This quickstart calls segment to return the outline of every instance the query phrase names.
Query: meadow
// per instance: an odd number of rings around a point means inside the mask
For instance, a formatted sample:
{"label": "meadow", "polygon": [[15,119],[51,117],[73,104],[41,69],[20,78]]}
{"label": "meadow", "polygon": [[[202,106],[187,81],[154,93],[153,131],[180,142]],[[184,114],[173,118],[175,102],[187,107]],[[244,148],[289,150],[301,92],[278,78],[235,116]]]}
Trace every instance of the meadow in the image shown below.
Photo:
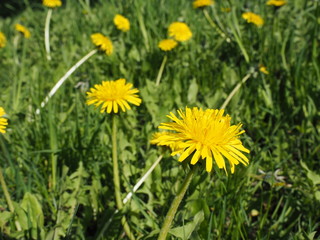
{"label": "meadow", "polygon": [[[179,163],[179,155],[171,156],[169,147],[150,144],[160,124],[171,121],[166,115],[184,108],[218,109],[223,108],[233,124],[241,123],[245,132],[238,137],[250,152],[245,154],[249,161],[249,165],[238,164],[232,174],[228,163],[226,171],[213,162],[212,172],[207,172],[202,158],[195,166],[199,166],[174,217],[167,239],[320,239],[320,233],[320,52],[320,0],[289,0],[282,6],[267,5],[267,0],[250,1],[242,0],[217,0],[209,6],[194,8],[193,1],[179,1],[167,0],[149,1],[139,0],[115,1],[90,0],[64,1],[60,7],[48,8],[39,0],[4,1],[0,2],[0,29],[6,40],[3,47],[0,40],[0,105],[7,113],[0,117],[9,120],[4,133],[0,133],[0,168],[3,178],[0,190],[0,239],[157,239],[171,205],[191,167],[190,158]],[[142,101],[139,106],[131,105],[131,110],[114,114],[100,113],[101,106],[97,107],[87,104],[87,94],[96,84],[123,78],[139,90],[137,94]],[[168,28],[172,22],[183,22],[191,29],[192,37],[185,41],[177,41],[177,46],[167,51],[161,50],[158,45],[161,40],[169,38]],[[113,46],[113,54],[107,54],[92,42],[91,34],[100,33],[109,38]],[[59,79],[73,66],[90,52],[91,56],[73,71],[49,99],[42,104]],[[118,13],[130,20],[130,29],[124,32],[118,29],[113,20]],[[243,18],[245,12],[253,12],[263,18],[263,23],[258,25]],[[49,10],[52,14],[49,28],[50,58],[46,49],[45,29]],[[15,29],[15,24],[21,24],[31,32],[29,37]],[[118,124],[115,149],[113,121],[116,114]],[[114,174],[114,153],[118,156],[118,174]],[[145,176],[139,189],[133,187]],[[154,163],[156,164],[150,175],[145,175]],[[130,197],[119,207],[130,191]],[[117,175],[120,186],[114,184]],[[128,236],[128,227],[133,236]]]}

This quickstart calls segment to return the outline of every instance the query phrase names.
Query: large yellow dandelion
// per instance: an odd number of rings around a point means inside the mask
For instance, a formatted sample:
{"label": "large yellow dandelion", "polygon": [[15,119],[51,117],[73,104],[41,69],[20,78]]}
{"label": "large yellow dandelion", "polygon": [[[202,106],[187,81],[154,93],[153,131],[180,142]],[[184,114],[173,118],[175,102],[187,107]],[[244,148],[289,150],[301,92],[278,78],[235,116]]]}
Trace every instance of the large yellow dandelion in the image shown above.
{"label": "large yellow dandelion", "polygon": [[0,48],[1,48],[5,47],[6,43],[6,39],[5,35],[1,32],[0,33]]}
{"label": "large yellow dandelion", "polygon": [[102,105],[100,112],[103,113],[103,112],[112,113],[110,112],[118,113],[118,108],[119,110],[119,106],[124,113],[127,109],[130,110],[131,108],[128,102],[138,106],[140,105],[142,101],[137,94],[139,90],[135,88],[132,89],[133,85],[130,83],[126,83],[126,79],[120,79],[113,81],[103,81],[101,85],[97,84],[87,92],[87,104],[89,105],[93,104],[97,107],[100,105]]}
{"label": "large yellow dandelion", "polygon": [[4,118],[2,117],[6,114],[3,108],[1,106],[0,108],[0,133],[5,133],[6,131],[5,132],[6,127],[8,124],[8,123],[6,118]]}
{"label": "large yellow dandelion", "polygon": [[177,46],[178,43],[176,43],[178,42],[172,39],[163,39],[165,40],[161,40],[158,45],[159,48],[164,51],[170,51]]}
{"label": "large yellow dandelion", "polygon": [[110,39],[102,34],[100,33],[94,33],[96,34],[92,34],[91,37],[92,42],[102,51],[105,51],[106,55],[111,55],[113,51],[113,45]]}
{"label": "large yellow dandelion", "polygon": [[117,28],[118,29],[124,32],[126,32],[130,30],[130,21],[126,18],[123,16],[119,14],[116,14],[113,20],[113,21]]}
{"label": "large yellow dandelion", "polygon": [[256,14],[251,12],[247,12],[242,14],[242,18],[246,20],[248,23],[252,23],[259,27],[261,27],[264,23],[264,21],[261,16],[260,16]]}
{"label": "large yellow dandelion", "polygon": [[204,7],[209,6],[215,3],[214,2],[213,0],[195,0],[193,3],[193,7],[196,8]]}
{"label": "large yellow dandelion", "polygon": [[62,5],[62,1],[60,0],[43,0],[43,4],[44,6],[52,8],[59,7]]}
{"label": "large yellow dandelion", "polygon": [[271,5],[279,7],[285,5],[287,2],[283,0],[271,0],[267,1],[266,5],[267,3],[267,5]]}
{"label": "large yellow dandelion", "polygon": [[192,33],[189,27],[185,23],[181,22],[174,22],[169,26],[168,31],[169,36],[174,38],[176,41],[180,41],[181,42],[189,40],[192,36]]}
{"label": "large yellow dandelion", "polygon": [[25,38],[30,38],[31,35],[29,30],[24,26],[20,24],[15,24],[15,30],[23,34]]}
{"label": "large yellow dandelion", "polygon": [[227,159],[231,169],[231,173],[234,173],[235,165],[242,164],[247,165],[249,162],[248,158],[240,151],[248,153],[251,152],[243,146],[239,136],[246,131],[240,129],[243,124],[232,125],[230,124],[231,118],[229,115],[223,116],[224,110],[209,109],[205,110],[195,108],[191,109],[187,107],[184,112],[181,108],[178,112],[180,119],[172,112],[166,116],[174,122],[163,123],[158,127],[162,129],[169,130],[171,131],[166,134],[160,135],[152,142],[158,145],[171,146],[176,143],[175,150],[171,155],[181,154],[178,161],[183,162],[187,157],[192,156],[191,160],[191,164],[196,164],[200,159],[206,162],[206,171],[211,172],[214,159],[218,167],[223,168],[226,172],[226,166],[225,159]]}

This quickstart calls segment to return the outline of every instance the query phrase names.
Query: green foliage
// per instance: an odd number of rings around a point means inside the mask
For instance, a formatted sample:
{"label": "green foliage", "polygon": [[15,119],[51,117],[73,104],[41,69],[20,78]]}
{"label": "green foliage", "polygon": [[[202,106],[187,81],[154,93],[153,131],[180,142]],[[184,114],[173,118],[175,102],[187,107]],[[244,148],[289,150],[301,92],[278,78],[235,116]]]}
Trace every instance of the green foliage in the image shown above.
{"label": "green foliage", "polygon": [[[194,178],[174,220],[169,239],[319,239],[320,194],[319,185],[320,147],[319,100],[320,84],[319,25],[320,1],[294,0],[279,8],[265,5],[265,1],[218,1],[205,9],[226,38],[208,23],[201,9],[193,9],[191,1],[145,1],[141,0],[115,1],[64,1],[62,7],[53,10],[50,29],[51,61],[47,61],[44,46],[44,29],[47,10],[39,1],[4,1],[5,16],[1,11],[0,31],[6,35],[8,45],[0,50],[0,106],[6,110],[9,123],[6,134],[0,136],[0,162],[15,209],[12,214],[0,188],[0,239],[125,239],[121,219],[124,215],[137,239],[156,239],[170,205],[189,169],[163,150],[150,145],[151,137],[161,122],[170,121],[165,115],[185,107],[219,108],[237,84],[248,74],[249,78],[234,96],[226,108],[234,123],[242,122],[246,133],[242,139],[245,146],[251,150],[249,167],[236,166],[235,174],[226,176],[223,170],[215,169],[210,175],[204,171]],[[118,148],[123,199],[159,156],[164,153],[164,158],[120,212],[116,212],[111,159],[111,117],[86,104],[85,91],[104,80],[113,80],[124,77],[141,91],[142,105],[120,115]],[[114,43],[114,54],[108,57],[102,53],[95,54],[70,76],[39,114],[34,113],[52,87],[77,61],[94,48],[89,35],[97,32],[109,36]],[[166,54],[157,48],[158,42],[167,37],[167,28],[172,21],[184,21],[190,26],[194,37]],[[111,21],[117,12],[130,19],[131,29],[126,33],[119,32]],[[252,11],[262,16],[266,23],[260,28],[245,22],[240,16],[245,11]],[[22,23],[31,31],[31,39],[26,39],[14,29],[14,23]],[[167,58],[159,87],[155,82],[165,54]],[[267,67],[268,76],[259,71],[260,64]],[[56,180],[51,176],[56,167]],[[229,7],[231,12],[221,11]]]}

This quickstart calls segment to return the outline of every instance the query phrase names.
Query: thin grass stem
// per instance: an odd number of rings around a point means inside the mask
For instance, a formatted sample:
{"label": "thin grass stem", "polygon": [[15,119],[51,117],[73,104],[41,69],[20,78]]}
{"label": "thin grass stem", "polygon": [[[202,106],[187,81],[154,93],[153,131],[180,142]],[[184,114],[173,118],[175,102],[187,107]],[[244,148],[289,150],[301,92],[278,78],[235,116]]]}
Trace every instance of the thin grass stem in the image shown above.
{"label": "thin grass stem", "polygon": [[50,24],[52,13],[52,9],[49,9],[47,13],[45,24],[45,47],[47,56],[47,60],[51,61],[50,50]]}
{"label": "thin grass stem", "polygon": [[[121,198],[120,183],[119,167],[118,163],[117,148],[117,115],[113,113],[112,118],[112,150],[113,170],[113,179],[115,191],[116,204],[119,211],[123,208],[123,203]],[[129,239],[133,240],[135,239],[133,235],[127,222],[125,217],[122,217],[121,222],[127,235]]]}
{"label": "thin grass stem", "polygon": [[[2,173],[2,169],[0,166],[0,182],[5,198],[9,208],[10,212],[14,213],[14,208],[13,203],[10,196],[6,183],[4,177]],[[22,230],[19,222],[17,221],[15,221],[15,224],[18,231],[20,231]]]}
{"label": "thin grass stem", "polygon": [[228,43],[231,42],[231,39],[228,37],[226,35],[215,23],[212,19],[208,13],[206,9],[203,9],[203,12],[205,17],[209,23],[212,28],[216,30],[221,37],[225,39]]}
{"label": "thin grass stem", "polygon": [[224,102],[221,106],[220,109],[225,109],[226,107],[229,103],[232,98],[237,92],[244,83],[250,78],[251,74],[252,73],[248,73],[241,81],[241,82],[237,84],[235,88],[233,89]]}
{"label": "thin grass stem", "polygon": [[156,86],[159,86],[162,76],[165,65],[167,61],[167,57],[168,59],[167,55],[165,55],[161,64],[156,80]]}
{"label": "thin grass stem", "polygon": [[[51,90],[44,100],[41,103],[41,108],[42,108],[47,104],[49,100],[57,91],[69,76],[79,67],[99,50],[96,49],[91,51],[80,60],[67,71],[65,75],[61,78]],[[36,115],[40,113],[40,109],[39,107],[36,111]]]}
{"label": "thin grass stem", "polygon": [[190,170],[183,183],[179,191],[173,201],[167,214],[164,222],[159,235],[158,238],[158,240],[165,240],[168,233],[170,229],[171,225],[172,222],[179,206],[191,182],[192,178],[198,167],[197,166],[193,166]]}

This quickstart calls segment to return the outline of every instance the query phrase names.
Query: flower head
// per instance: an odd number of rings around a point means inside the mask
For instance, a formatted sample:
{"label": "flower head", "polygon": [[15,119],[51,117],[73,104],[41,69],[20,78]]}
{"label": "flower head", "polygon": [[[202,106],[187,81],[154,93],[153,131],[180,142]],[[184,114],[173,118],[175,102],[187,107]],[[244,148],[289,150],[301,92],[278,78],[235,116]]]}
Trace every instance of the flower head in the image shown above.
{"label": "flower head", "polygon": [[[170,139],[170,133],[168,132],[162,131],[164,132],[157,132],[153,134],[152,139],[150,142],[152,144],[158,144],[162,142],[162,141],[166,141],[168,136]],[[177,142],[171,142],[164,146],[168,146],[171,150],[173,152],[177,151],[179,148]]]}
{"label": "flower head", "polygon": [[29,30],[24,26],[20,24],[15,24],[15,30],[16,30],[24,35],[25,38],[30,38],[31,35]]}
{"label": "flower head", "polygon": [[126,84],[126,79],[119,79],[114,81],[103,81],[101,85],[97,84],[89,90],[92,92],[87,92],[87,104],[89,105],[93,104],[97,107],[102,104],[101,110],[100,111],[101,113],[105,112],[110,113],[112,112],[117,113],[120,105],[121,110],[125,113],[126,109],[130,110],[131,108],[128,102],[138,106],[140,105],[142,101],[137,94],[139,90],[135,88],[132,89],[133,85],[130,83]]}
{"label": "flower head", "polygon": [[259,71],[267,75],[269,74],[269,72],[265,66],[261,65],[260,64]]}
{"label": "flower head", "polygon": [[264,20],[258,15],[254,13],[250,12],[247,12],[242,14],[242,18],[246,20],[248,23],[252,23],[259,27],[260,27],[264,24]]}
{"label": "flower head", "polygon": [[283,0],[270,0],[265,4],[270,5],[271,5],[279,7],[285,5],[287,2]]}
{"label": "flower head", "polygon": [[214,5],[214,1],[212,0],[195,0],[193,3],[193,7],[196,8],[198,8],[212,5],[213,3]]}
{"label": "flower head", "polygon": [[168,31],[169,36],[174,38],[176,41],[180,41],[181,42],[189,40],[192,36],[192,32],[191,31],[187,25],[187,24],[180,22],[172,22],[174,23],[170,24]]}
{"label": "flower head", "polygon": [[249,161],[245,155],[240,151],[248,153],[251,152],[244,147],[239,139],[239,135],[243,134],[245,130],[240,130],[242,124],[234,125],[230,124],[231,117],[229,115],[223,116],[225,110],[220,110],[210,109],[204,110],[196,108],[191,109],[187,107],[184,112],[181,108],[178,112],[180,119],[171,112],[167,117],[174,121],[173,122],[163,123],[159,126],[159,128],[172,131],[167,133],[167,135],[161,136],[153,140],[157,145],[169,146],[172,144],[176,144],[175,150],[171,155],[181,154],[178,161],[183,162],[187,157],[192,155],[191,164],[196,164],[201,159],[206,161],[206,171],[211,173],[213,158],[218,166],[226,171],[226,166],[225,159],[227,159],[231,168],[231,173],[233,173],[235,166],[240,162],[247,166]]}
{"label": "flower head", "polygon": [[177,46],[178,43],[175,40],[171,39],[163,39],[165,40],[161,40],[158,44],[158,46],[161,50],[166,51],[170,51]]}
{"label": "flower head", "polygon": [[0,108],[0,133],[4,133],[6,132],[5,130],[6,126],[8,123],[7,124],[7,119],[6,119],[2,117],[6,114],[3,108],[1,106]]}
{"label": "flower head", "polygon": [[43,0],[43,5],[47,7],[53,8],[58,7],[60,7],[62,4],[61,0]]}
{"label": "flower head", "polygon": [[113,21],[117,28],[118,29],[124,32],[126,32],[130,30],[130,23],[128,19],[123,16],[119,14],[116,14],[113,20]]}
{"label": "flower head", "polygon": [[91,37],[92,42],[98,47],[99,47],[100,50],[105,51],[106,55],[111,55],[113,51],[113,45],[110,39],[102,34],[100,33],[94,33],[96,34],[92,34]]}
{"label": "flower head", "polygon": [[1,48],[5,47],[6,43],[6,39],[5,35],[1,32],[0,33],[0,48]]}

